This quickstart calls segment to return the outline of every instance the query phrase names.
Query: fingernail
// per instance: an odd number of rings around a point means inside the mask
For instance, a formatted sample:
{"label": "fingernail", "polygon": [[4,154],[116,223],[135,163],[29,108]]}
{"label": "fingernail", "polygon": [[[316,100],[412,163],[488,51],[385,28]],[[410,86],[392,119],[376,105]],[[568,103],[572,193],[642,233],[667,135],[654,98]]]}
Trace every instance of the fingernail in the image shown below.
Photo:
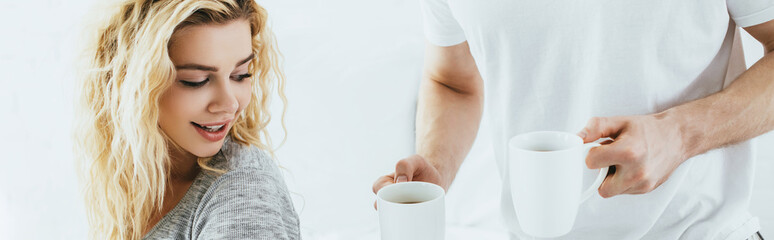
{"label": "fingernail", "polygon": [[582,131],[578,133],[578,137],[579,135],[581,138],[585,140],[585,139],[587,136],[587,135],[586,131]]}
{"label": "fingernail", "polygon": [[396,180],[396,183],[405,182],[407,182],[408,181],[406,176],[401,175],[403,176],[398,176]]}

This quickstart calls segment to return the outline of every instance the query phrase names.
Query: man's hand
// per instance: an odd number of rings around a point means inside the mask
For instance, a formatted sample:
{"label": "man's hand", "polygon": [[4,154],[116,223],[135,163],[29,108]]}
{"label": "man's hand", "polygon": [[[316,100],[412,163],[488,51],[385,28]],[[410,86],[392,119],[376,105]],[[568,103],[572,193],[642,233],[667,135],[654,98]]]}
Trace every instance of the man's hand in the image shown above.
{"label": "man's hand", "polygon": [[616,171],[604,181],[599,190],[600,195],[607,198],[620,194],[638,194],[650,192],[665,182],[674,170],[688,158],[720,147],[745,141],[774,129],[774,103],[771,98],[774,94],[774,82],[771,77],[774,72],[774,19],[761,24],[745,27],[746,31],[762,43],[766,50],[765,56],[747,70],[721,91],[706,97],[676,106],[654,115],[601,118],[592,118],[585,129],[578,134],[587,143],[603,137],[609,137],[615,139],[613,143],[594,148],[590,151],[586,161],[588,167],[594,169],[606,166],[616,166]]}
{"label": "man's hand", "polygon": [[[428,182],[436,184],[447,190],[448,186],[442,181],[442,178],[438,170],[429,162],[419,155],[416,154],[401,160],[397,163],[395,172],[388,174],[377,179],[373,186],[373,191],[375,194],[382,188],[388,185],[401,182],[416,181]],[[376,203],[374,203],[374,208],[376,208]]]}
{"label": "man's hand", "polygon": [[601,197],[606,198],[621,194],[643,194],[652,191],[665,182],[676,168],[687,159],[684,149],[679,125],[661,113],[653,115],[610,117],[603,118],[599,117],[592,118],[584,129],[577,134],[586,142],[590,142],[607,137],[614,139],[612,143],[591,149],[586,159],[587,166],[591,169],[597,169],[608,166],[615,166],[615,172],[607,177],[598,190]]}

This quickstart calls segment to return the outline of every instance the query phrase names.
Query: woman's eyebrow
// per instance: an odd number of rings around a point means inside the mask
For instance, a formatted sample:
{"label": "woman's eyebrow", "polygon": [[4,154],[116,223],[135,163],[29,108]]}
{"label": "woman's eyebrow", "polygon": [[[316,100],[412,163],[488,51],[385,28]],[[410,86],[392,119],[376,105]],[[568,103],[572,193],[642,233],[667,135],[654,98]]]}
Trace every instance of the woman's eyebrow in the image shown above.
{"label": "woman's eyebrow", "polygon": [[[212,66],[200,65],[202,64],[189,63],[191,64],[187,64],[176,66],[174,67],[178,70],[183,70],[187,69],[194,70],[200,70],[204,71],[217,72],[219,69],[216,67]],[[255,54],[251,53],[249,56],[244,59],[239,61],[235,66],[236,67],[237,67],[249,61],[254,58]]]}
{"label": "woman's eyebrow", "polygon": [[236,67],[237,67],[249,61],[254,58],[255,54],[253,53],[252,52],[249,56],[242,60],[238,62],[235,66]]}
{"label": "woman's eyebrow", "polygon": [[217,72],[218,70],[218,68],[217,67],[201,65],[199,64],[189,63],[191,64],[187,64],[176,66],[174,67],[178,70],[184,70],[188,69],[193,70],[199,70],[206,71]]}

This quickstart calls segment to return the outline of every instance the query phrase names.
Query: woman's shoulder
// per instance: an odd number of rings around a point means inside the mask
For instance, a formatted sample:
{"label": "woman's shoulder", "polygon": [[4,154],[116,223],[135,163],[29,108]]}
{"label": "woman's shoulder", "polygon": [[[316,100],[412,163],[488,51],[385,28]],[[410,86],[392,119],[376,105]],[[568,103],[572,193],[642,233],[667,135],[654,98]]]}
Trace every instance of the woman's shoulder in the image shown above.
{"label": "woman's shoulder", "polygon": [[236,194],[245,195],[246,191],[250,193],[259,193],[266,196],[276,196],[283,199],[276,199],[282,203],[290,201],[288,190],[283,177],[279,170],[278,165],[271,156],[265,151],[255,146],[240,143],[227,138],[221,150],[208,164],[212,168],[221,172],[217,173],[211,171],[206,174],[211,183],[208,188],[207,194],[223,195]]}
{"label": "woman's shoulder", "polygon": [[[193,232],[201,239],[286,239],[291,240],[300,239],[299,218],[294,208],[292,200],[281,178],[277,175],[270,172],[258,170],[253,167],[245,167],[227,172],[218,177],[205,194],[197,210]],[[222,229],[231,229],[231,231],[222,231]]]}
{"label": "woman's shoulder", "polygon": [[229,137],[227,137],[219,153],[214,158],[212,162],[212,167],[216,169],[220,169],[227,172],[242,169],[248,169],[262,171],[268,171],[275,172],[278,166],[269,153],[253,145],[245,144],[233,140]]}
{"label": "woman's shoulder", "polygon": [[283,195],[287,193],[287,188],[282,175],[279,171],[278,165],[268,152],[252,145],[244,144],[232,140],[229,136],[226,140],[221,150],[213,159],[209,165],[213,168],[223,172],[212,175],[214,187],[227,188],[235,187],[238,188],[247,186],[260,187],[262,192],[271,189],[277,194]]}
{"label": "woman's shoulder", "polygon": [[[299,239],[299,220],[286,186],[276,164],[269,154],[254,146],[247,146],[231,141],[226,141],[218,157],[212,166],[226,171],[214,177],[213,182],[203,197],[197,212],[197,223],[193,233],[207,239],[243,239],[239,236],[250,236],[265,239]],[[223,232],[218,229],[235,229],[235,231]]]}

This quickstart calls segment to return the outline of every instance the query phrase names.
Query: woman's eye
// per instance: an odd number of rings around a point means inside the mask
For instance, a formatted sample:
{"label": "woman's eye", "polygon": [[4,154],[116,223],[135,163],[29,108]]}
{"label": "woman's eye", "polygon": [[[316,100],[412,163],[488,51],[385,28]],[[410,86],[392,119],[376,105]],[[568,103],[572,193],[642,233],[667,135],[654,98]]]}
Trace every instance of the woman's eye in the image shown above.
{"label": "woman's eye", "polygon": [[247,74],[243,74],[234,76],[232,76],[233,79],[237,81],[241,81],[252,76],[252,74],[248,73]]}
{"label": "woman's eye", "polygon": [[184,85],[188,87],[198,87],[202,86],[209,81],[209,79],[205,79],[205,80],[197,82],[188,81],[180,80],[180,82]]}

